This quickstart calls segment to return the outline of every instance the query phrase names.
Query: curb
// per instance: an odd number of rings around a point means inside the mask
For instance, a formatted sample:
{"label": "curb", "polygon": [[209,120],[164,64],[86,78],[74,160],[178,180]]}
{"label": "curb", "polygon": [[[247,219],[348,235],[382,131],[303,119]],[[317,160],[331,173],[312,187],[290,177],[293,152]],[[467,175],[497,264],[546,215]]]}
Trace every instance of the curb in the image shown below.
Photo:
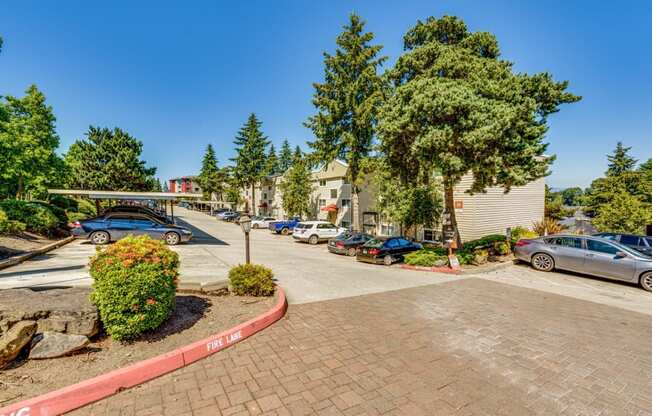
{"label": "curb", "polygon": [[9,267],[23,262],[29,259],[38,255],[43,254],[47,252],[60,247],[74,240],[75,238],[74,236],[70,236],[63,239],[49,244],[36,250],[1,261],[0,262],[0,270],[4,269]]}
{"label": "curb", "polygon": [[450,268],[451,267],[433,267],[417,266],[405,264],[401,264],[400,267],[404,269],[421,271],[441,273],[451,274],[458,275],[463,273],[459,270]]}
{"label": "curb", "polygon": [[287,301],[283,289],[277,285],[278,293],[278,301],[272,309],[242,324],[209,337],[172,351],[87,380],[20,402],[8,406],[0,409],[0,416],[50,416],[62,414],[105,398],[125,389],[130,388],[175,370],[179,369],[241,341],[269,326],[283,317],[287,308]]}
{"label": "curb", "polygon": [[471,275],[479,273],[489,272],[502,269],[516,263],[512,260],[498,263],[483,267],[479,267],[479,268],[475,270],[463,269],[461,274],[467,275]]}

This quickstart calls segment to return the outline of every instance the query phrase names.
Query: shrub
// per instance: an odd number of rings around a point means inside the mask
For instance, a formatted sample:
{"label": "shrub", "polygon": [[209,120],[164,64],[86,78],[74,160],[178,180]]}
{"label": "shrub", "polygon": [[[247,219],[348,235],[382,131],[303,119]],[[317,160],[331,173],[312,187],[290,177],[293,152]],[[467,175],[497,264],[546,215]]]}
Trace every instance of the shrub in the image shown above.
{"label": "shrub", "polygon": [[538,221],[533,223],[533,230],[538,236],[542,236],[548,234],[557,234],[562,232],[567,228],[561,224],[555,219],[545,217],[542,221]]}
{"label": "shrub", "polygon": [[25,224],[27,230],[33,232],[41,234],[51,234],[60,222],[53,212],[45,205],[37,203],[19,200],[5,200],[0,202],[0,207],[6,214],[10,220],[17,221]]}
{"label": "shrub", "polygon": [[467,250],[473,250],[479,248],[488,248],[493,247],[494,243],[498,242],[502,242],[506,241],[506,236],[497,234],[492,235],[488,235],[476,240],[472,240],[464,243],[463,242],[462,249]]}
{"label": "shrub", "polygon": [[53,214],[54,214],[57,219],[57,225],[60,227],[64,227],[67,223],[68,218],[65,210],[59,207],[43,201],[30,201],[30,203],[39,205],[48,210]]}
{"label": "shrub", "polygon": [[273,272],[268,268],[261,265],[244,264],[233,267],[229,272],[229,277],[233,293],[240,295],[263,296],[271,296],[274,292]]}
{"label": "shrub", "polygon": [[469,250],[459,250],[455,253],[457,257],[460,264],[461,265],[466,265],[471,264],[475,256],[473,252]]}
{"label": "shrub", "polygon": [[0,235],[15,234],[21,232],[25,230],[25,224],[18,221],[10,220],[4,211],[0,209]]}
{"label": "shrub", "polygon": [[50,204],[54,205],[67,211],[78,211],[78,202],[76,199],[68,197],[61,195],[55,195],[50,195],[49,200]]}
{"label": "shrub", "polygon": [[89,217],[85,214],[84,213],[68,211],[67,213],[68,223],[73,223],[77,221],[80,221]]}
{"label": "shrub", "polygon": [[489,253],[487,250],[482,249],[478,249],[473,251],[473,258],[472,263],[476,265],[480,265],[486,263],[488,259]]}
{"label": "shrub", "polygon": [[438,254],[432,250],[421,250],[413,252],[406,255],[404,259],[405,263],[411,265],[429,267],[436,266],[440,267],[446,265],[448,261],[448,257],[443,255]]}
{"label": "shrub", "polygon": [[535,238],[539,236],[537,233],[528,229],[523,227],[517,226],[512,229],[512,243],[514,243],[519,240],[523,238],[527,239],[531,238]]}
{"label": "shrub", "polygon": [[91,301],[98,307],[101,319],[109,335],[119,341],[133,338],[145,331],[156,328],[166,320],[175,306],[175,296],[179,264],[178,254],[171,250],[161,241],[153,240],[147,236],[134,237],[130,236],[104,248],[100,248],[90,262],[90,273],[94,280],[92,287]]}
{"label": "shrub", "polygon": [[85,214],[89,217],[93,217],[93,216],[97,215],[96,210],[95,204],[89,200],[87,199],[81,199],[76,202],[78,202],[78,206],[77,211]]}
{"label": "shrub", "polygon": [[498,255],[504,256],[510,254],[511,252],[511,247],[510,243],[504,241],[502,242],[495,242],[493,247],[493,251]]}

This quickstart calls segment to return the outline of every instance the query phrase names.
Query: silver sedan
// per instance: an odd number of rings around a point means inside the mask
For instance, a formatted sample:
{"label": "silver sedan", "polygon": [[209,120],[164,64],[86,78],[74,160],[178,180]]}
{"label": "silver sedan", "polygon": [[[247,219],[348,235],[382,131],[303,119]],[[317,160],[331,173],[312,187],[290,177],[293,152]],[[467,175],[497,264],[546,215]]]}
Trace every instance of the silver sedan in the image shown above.
{"label": "silver sedan", "polygon": [[598,237],[571,235],[552,235],[535,239],[522,239],[517,242],[514,249],[514,253],[517,259],[530,263],[536,269],[542,271],[549,271],[556,269],[572,271],[612,279],[625,281],[639,284],[645,290],[652,291],[652,258],[619,243]]}

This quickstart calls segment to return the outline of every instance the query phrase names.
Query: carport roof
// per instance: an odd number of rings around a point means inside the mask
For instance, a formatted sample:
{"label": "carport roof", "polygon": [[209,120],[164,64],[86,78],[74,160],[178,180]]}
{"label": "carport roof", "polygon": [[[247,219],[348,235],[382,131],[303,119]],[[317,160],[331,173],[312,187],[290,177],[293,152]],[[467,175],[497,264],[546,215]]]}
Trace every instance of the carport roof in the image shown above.
{"label": "carport roof", "polygon": [[126,200],[165,200],[194,199],[199,199],[203,197],[203,195],[198,193],[185,193],[163,192],[136,192],[114,191],[88,190],[49,189],[48,190],[48,194],[53,194],[77,196],[84,196],[90,199],[103,199]]}

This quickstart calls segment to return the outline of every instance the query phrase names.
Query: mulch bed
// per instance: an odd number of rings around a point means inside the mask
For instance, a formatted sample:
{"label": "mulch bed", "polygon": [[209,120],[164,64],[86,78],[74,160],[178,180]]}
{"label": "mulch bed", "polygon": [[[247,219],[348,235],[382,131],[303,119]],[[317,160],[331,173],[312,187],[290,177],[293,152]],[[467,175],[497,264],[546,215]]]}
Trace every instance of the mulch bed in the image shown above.
{"label": "mulch bed", "polygon": [[14,235],[0,236],[0,260],[2,260],[18,255],[24,254],[29,252],[35,250],[59,240],[60,238],[51,239],[43,236],[27,232],[22,232],[24,233]]}
{"label": "mulch bed", "polygon": [[241,296],[213,296],[201,294],[178,294],[176,300],[176,309],[166,323],[154,331],[144,334],[140,338],[129,343],[122,344],[101,333],[92,340],[88,347],[70,356],[46,360],[26,360],[26,357],[19,357],[11,366],[0,371],[0,407],[70,385],[167,352],[226,330],[246,321],[272,308],[276,301],[276,297],[261,298]]}

